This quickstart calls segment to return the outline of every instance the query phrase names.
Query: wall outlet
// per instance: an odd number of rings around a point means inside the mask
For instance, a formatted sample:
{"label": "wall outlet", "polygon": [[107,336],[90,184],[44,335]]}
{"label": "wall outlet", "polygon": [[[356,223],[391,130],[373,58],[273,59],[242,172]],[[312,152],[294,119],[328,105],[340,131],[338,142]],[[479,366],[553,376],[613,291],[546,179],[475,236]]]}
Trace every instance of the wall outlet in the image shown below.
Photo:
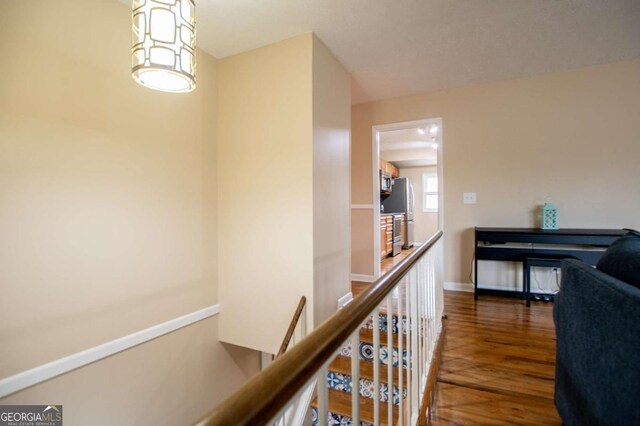
{"label": "wall outlet", "polygon": [[466,204],[476,204],[476,193],[474,192],[470,192],[472,193],[463,193],[463,203]]}

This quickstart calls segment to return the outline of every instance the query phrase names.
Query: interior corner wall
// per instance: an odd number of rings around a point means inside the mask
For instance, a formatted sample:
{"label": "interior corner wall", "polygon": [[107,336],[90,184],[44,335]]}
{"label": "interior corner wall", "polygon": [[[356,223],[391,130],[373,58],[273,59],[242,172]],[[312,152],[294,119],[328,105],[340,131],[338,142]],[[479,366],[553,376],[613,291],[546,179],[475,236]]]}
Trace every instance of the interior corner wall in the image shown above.
{"label": "interior corner wall", "polygon": [[[4,378],[140,330],[218,303],[217,278],[216,71],[216,59],[198,50],[198,87],[189,94],[172,94],[150,90],[135,83],[130,74],[131,22],[130,8],[117,1],[51,0],[0,2],[0,229],[0,378]],[[184,424],[194,422],[259,370],[259,353],[218,343],[217,317],[213,317],[1,399],[0,404],[64,404],[65,424]]]}
{"label": "interior corner wall", "polygon": [[[359,104],[352,106],[352,203],[372,203],[371,126],[436,117],[443,119],[445,281],[469,283],[474,240],[473,226],[502,226],[527,227],[536,226],[536,211],[549,196],[559,209],[560,226],[570,228],[640,228],[640,168],[636,165],[640,154],[638,139],[640,133],[640,61],[636,60],[569,71],[447,90],[400,98]],[[353,273],[370,274],[374,268],[361,258],[372,254],[373,244],[366,250],[356,245],[357,240],[370,241],[375,228],[372,222],[359,228],[353,227]],[[477,192],[477,205],[465,205],[462,201],[463,192]]]}
{"label": "interior corner wall", "polygon": [[313,210],[314,288],[314,324],[317,325],[336,312],[338,299],[350,292],[350,264],[351,250],[350,241],[351,229],[350,206],[350,118],[351,101],[350,75],[322,42],[314,36],[313,41]]}
{"label": "interior corner wall", "polygon": [[307,324],[313,324],[313,181],[312,62],[313,35],[309,33],[218,61],[218,179],[222,183],[219,188],[219,289],[222,311],[220,315],[219,330],[221,340],[269,353],[276,353],[301,296],[306,296],[309,302],[307,309]]}

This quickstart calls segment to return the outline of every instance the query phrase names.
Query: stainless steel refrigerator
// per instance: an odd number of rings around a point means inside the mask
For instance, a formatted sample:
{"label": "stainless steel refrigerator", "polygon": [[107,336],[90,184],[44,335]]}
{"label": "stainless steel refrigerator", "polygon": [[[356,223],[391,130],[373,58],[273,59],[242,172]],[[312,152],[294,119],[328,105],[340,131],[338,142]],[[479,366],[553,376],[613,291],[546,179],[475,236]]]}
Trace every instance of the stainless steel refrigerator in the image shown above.
{"label": "stainless steel refrigerator", "polygon": [[413,246],[414,242],[414,213],[415,199],[413,186],[411,182],[408,178],[395,178],[392,183],[392,189],[391,194],[383,198],[381,201],[385,213],[405,213],[405,235],[404,237],[405,243],[402,247],[406,249]]}

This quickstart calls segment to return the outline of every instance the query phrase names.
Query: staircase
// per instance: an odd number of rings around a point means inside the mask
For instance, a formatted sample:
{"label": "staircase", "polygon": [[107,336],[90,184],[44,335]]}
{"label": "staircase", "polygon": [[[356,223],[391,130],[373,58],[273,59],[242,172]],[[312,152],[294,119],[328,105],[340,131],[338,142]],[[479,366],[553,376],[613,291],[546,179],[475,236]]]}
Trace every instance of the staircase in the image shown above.
{"label": "staircase", "polygon": [[[385,425],[398,424],[400,398],[406,399],[407,395],[408,372],[407,365],[407,325],[406,318],[402,316],[401,334],[398,326],[399,318],[396,312],[392,312],[392,341],[391,356],[393,371],[391,384],[388,383],[388,366],[390,362],[387,329],[388,315],[381,309],[378,326],[380,330],[380,390],[379,394],[380,404],[380,424]],[[338,355],[329,365],[326,380],[328,391],[328,411],[327,419],[328,425],[351,425],[352,399],[352,384],[351,365],[354,352],[350,342],[342,347]],[[359,330],[360,344],[356,351],[360,365],[359,380],[360,410],[360,425],[374,425],[374,377],[373,320],[371,316]],[[318,413],[318,402],[316,397],[312,402],[312,416],[314,425],[319,426]],[[388,417],[388,406],[390,398],[393,405],[392,422]],[[399,351],[400,339],[402,339],[402,357]],[[400,374],[402,374],[402,392],[400,388]]]}
{"label": "staircase", "polygon": [[[443,307],[442,276],[443,254],[442,231],[438,231],[383,276],[364,288],[360,295],[317,327],[308,335],[198,422],[197,426],[213,426],[269,424],[282,425],[305,424],[305,414],[312,418],[315,425],[352,425],[355,418],[360,425],[424,425],[428,423],[433,400],[433,392],[446,325],[442,320]],[[317,398],[311,399],[315,390]]]}

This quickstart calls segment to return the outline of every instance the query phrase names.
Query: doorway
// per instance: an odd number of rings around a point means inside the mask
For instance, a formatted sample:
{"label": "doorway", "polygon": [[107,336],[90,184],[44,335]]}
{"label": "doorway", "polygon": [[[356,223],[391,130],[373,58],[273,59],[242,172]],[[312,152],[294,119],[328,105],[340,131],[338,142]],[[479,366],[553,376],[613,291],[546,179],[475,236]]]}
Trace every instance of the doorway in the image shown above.
{"label": "doorway", "polygon": [[[443,125],[441,117],[420,120],[373,126],[372,135],[374,228],[374,271],[376,280],[387,269],[444,226],[443,195]],[[398,223],[398,215],[402,218],[403,232],[402,251],[398,253],[393,223]]]}

